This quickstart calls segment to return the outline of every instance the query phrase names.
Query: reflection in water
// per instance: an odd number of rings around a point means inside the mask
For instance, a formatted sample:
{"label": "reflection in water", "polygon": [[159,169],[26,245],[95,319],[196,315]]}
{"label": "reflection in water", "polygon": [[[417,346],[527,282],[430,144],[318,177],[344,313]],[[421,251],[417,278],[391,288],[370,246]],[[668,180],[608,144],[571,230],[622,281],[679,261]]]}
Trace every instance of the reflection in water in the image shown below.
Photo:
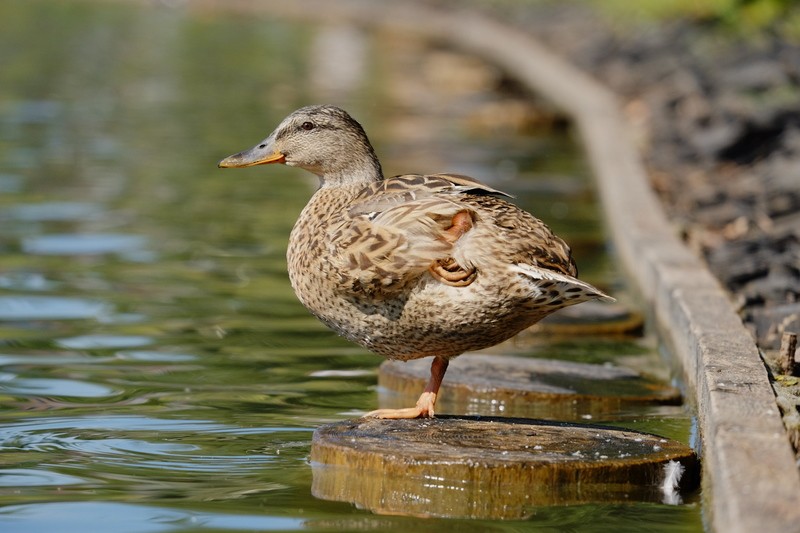
{"label": "reflection in water", "polygon": [[7,516],[9,525],[20,524],[32,531],[58,531],[62,533],[82,533],[95,530],[99,523],[108,524],[118,533],[151,533],[175,531],[186,531],[192,528],[211,530],[272,531],[288,531],[304,529],[304,520],[277,516],[257,515],[232,515],[220,513],[196,512],[136,504],[126,504],[102,502],[84,502],[82,503],[59,503],[16,505],[0,509],[0,520]]}
{"label": "reflection in water", "polygon": [[81,255],[120,254],[132,260],[142,256],[151,258],[152,254],[143,251],[147,243],[143,237],[133,235],[115,234],[54,234],[28,237],[22,240],[22,248],[25,253],[35,255]]}
{"label": "reflection in water", "polygon": [[[347,406],[376,407],[375,370],[382,360],[334,336],[300,306],[289,287],[284,258],[287,236],[315,181],[290,168],[245,170],[231,176],[214,167],[231,146],[246,146],[292,109],[324,98],[349,109],[367,128],[388,174],[427,170],[471,173],[512,194],[572,244],[585,280],[605,287],[620,284],[607,255],[584,164],[566,134],[541,135],[530,129],[530,107],[487,90],[503,83],[502,74],[473,60],[395,35],[370,34],[345,26],[317,28],[191,9],[191,2],[165,2],[149,8],[113,3],[6,0],[0,3],[0,87],[0,373],[0,407],[5,415],[0,434],[4,470],[0,470],[0,530],[92,532],[100,522],[115,532],[238,530],[498,531],[509,529],[495,523],[376,517],[348,505],[313,499],[308,455],[313,428],[354,415]],[[638,504],[540,508],[526,527],[621,529],[646,521],[663,531],[699,528],[699,511],[691,506],[665,508]],[[645,368],[660,367],[652,339],[623,338],[550,340],[539,337],[509,345],[506,353],[621,364],[636,359]],[[613,422],[687,440],[690,420],[680,406],[622,411]]]}
{"label": "reflection in water", "polygon": [[21,396],[38,396],[49,397],[53,396],[94,398],[111,396],[116,393],[113,389],[93,383],[61,379],[25,378],[12,374],[0,373],[0,392],[7,394]]}
{"label": "reflection in water", "polygon": [[7,216],[12,219],[23,221],[64,221],[85,219],[100,215],[101,210],[100,207],[94,204],[82,202],[44,202],[40,203],[16,205],[10,207],[7,212]]}
{"label": "reflection in water", "polygon": [[5,469],[0,474],[0,487],[39,486],[59,486],[80,484],[84,482],[81,478],[40,469],[35,470],[31,469]]}
{"label": "reflection in water", "polygon": [[0,320],[14,321],[33,320],[63,320],[98,318],[110,311],[110,306],[102,302],[78,298],[21,295],[0,296]]}
{"label": "reflection in water", "polygon": [[96,334],[94,335],[86,335],[55,340],[57,345],[64,348],[79,349],[115,348],[143,346],[153,343],[153,339],[145,336],[135,336],[105,335]]}

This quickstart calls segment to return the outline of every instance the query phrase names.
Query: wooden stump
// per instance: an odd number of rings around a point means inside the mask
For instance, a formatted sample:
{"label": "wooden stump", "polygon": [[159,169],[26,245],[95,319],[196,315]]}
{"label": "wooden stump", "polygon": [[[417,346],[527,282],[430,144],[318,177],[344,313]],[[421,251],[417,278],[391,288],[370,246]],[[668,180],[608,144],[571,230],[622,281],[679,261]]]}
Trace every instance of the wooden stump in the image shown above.
{"label": "wooden stump", "polygon": [[[567,420],[601,416],[616,412],[630,404],[681,404],[681,395],[678,389],[644,377],[631,370],[619,367],[578,363],[565,361],[480,354],[465,354],[451,361],[441,389],[438,412],[515,416]],[[414,403],[422,391],[429,376],[430,358],[405,362],[385,361],[379,369],[380,403],[382,407],[406,407]]]}
{"label": "wooden stump", "polygon": [[440,417],[433,419],[399,420],[358,419],[322,426],[314,432],[311,454],[313,477],[312,492],[317,498],[349,502],[377,513],[429,516],[518,519],[528,517],[536,506],[616,501],[668,501],[675,504],[680,497],[671,484],[664,488],[667,466],[685,469],[676,487],[681,491],[692,490],[697,486],[699,471],[696,455],[688,446],[653,435],[605,427],[501,418]]}

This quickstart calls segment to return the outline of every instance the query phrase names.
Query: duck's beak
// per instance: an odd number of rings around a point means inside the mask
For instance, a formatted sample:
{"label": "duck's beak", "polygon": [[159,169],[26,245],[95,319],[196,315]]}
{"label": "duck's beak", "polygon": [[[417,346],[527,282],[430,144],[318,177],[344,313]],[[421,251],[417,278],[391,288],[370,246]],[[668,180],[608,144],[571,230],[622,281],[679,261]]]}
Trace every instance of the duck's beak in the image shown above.
{"label": "duck's beak", "polygon": [[252,148],[227,157],[221,160],[218,164],[218,168],[239,168],[274,163],[285,163],[285,155],[275,148],[271,138],[268,139]]}

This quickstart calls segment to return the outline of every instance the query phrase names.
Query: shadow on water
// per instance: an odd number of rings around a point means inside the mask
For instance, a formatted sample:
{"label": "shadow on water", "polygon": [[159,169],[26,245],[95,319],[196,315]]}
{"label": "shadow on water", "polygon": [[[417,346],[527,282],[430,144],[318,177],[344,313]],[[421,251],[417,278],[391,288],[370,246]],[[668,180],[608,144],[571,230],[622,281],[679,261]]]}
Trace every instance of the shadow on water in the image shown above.
{"label": "shadow on water", "polygon": [[[312,498],[308,456],[313,428],[376,408],[375,371],[381,359],[340,339],[307,314],[291,293],[283,259],[289,230],[313,189],[313,179],[283,167],[221,173],[215,161],[260,139],[290,110],[309,102],[330,101],[348,108],[367,128],[388,173],[450,171],[475,175],[509,192],[572,243],[585,279],[621,294],[625,288],[607,252],[586,166],[566,131],[541,133],[526,98],[493,92],[503,81],[500,73],[476,61],[396,35],[370,34],[345,26],[311,27],[187,9],[184,2],[146,8],[111,3],[5,0],[0,6],[0,246],[0,405],[5,420],[0,428],[0,528],[10,531],[91,531],[101,522],[114,532],[258,530],[503,531],[637,531],[643,524],[661,531],[700,530],[699,507],[644,503],[542,507],[525,522],[448,521],[376,516],[351,506]],[[651,337],[598,338],[527,341],[508,347],[512,353],[595,362],[621,361],[668,377]],[[691,416],[679,405],[629,411],[605,422],[689,440]],[[332,68],[331,54],[345,54],[347,69]]]}

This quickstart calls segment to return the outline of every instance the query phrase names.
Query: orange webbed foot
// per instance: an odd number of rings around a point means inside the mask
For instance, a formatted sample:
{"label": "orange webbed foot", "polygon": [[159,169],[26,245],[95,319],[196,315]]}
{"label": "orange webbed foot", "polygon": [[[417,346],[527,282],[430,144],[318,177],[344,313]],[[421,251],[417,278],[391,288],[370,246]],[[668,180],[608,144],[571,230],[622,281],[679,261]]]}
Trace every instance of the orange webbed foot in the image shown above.
{"label": "orange webbed foot", "polygon": [[396,409],[380,409],[372,411],[363,416],[365,417],[387,419],[402,419],[425,418],[434,418],[434,406],[436,398],[436,393],[430,392],[424,392],[417,402],[415,407]]}

